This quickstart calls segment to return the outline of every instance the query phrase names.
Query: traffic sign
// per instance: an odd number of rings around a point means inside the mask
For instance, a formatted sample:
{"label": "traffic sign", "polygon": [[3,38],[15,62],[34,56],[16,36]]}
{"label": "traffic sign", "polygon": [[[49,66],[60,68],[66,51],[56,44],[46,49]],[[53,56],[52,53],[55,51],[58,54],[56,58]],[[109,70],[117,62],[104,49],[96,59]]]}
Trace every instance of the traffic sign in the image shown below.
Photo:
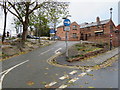
{"label": "traffic sign", "polygon": [[50,32],[50,34],[55,34],[55,30],[51,29]]}
{"label": "traffic sign", "polygon": [[64,31],[70,31],[70,27],[69,26],[65,26],[64,29]]}
{"label": "traffic sign", "polygon": [[63,23],[64,23],[64,26],[70,26],[71,23],[69,19],[65,19]]}

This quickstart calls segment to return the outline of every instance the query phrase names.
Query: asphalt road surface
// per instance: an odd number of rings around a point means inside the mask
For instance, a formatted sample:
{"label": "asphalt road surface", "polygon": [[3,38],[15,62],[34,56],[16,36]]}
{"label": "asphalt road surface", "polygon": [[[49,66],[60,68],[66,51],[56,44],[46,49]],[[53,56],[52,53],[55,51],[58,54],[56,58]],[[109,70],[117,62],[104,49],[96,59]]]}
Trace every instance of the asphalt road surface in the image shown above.
{"label": "asphalt road surface", "polygon": [[[84,72],[78,69],[78,70],[73,68],[59,67],[51,65],[46,61],[57,53],[54,53],[58,50],[60,50],[60,52],[64,53],[66,48],[65,46],[66,46],[64,41],[59,41],[52,45],[41,48],[38,49],[33,51],[26,54],[11,58],[2,62],[2,72],[0,73],[1,77],[0,83],[2,87],[0,87],[1,88],[43,88],[47,87],[52,88],[86,88],[90,87],[101,88],[117,88],[118,86],[118,82],[115,80],[118,80],[117,63],[114,66],[106,68],[107,69],[96,70],[98,71],[87,70]],[[69,42],[69,47],[78,42]],[[108,71],[111,70],[114,69],[113,71]],[[111,81],[113,82],[110,82]]]}

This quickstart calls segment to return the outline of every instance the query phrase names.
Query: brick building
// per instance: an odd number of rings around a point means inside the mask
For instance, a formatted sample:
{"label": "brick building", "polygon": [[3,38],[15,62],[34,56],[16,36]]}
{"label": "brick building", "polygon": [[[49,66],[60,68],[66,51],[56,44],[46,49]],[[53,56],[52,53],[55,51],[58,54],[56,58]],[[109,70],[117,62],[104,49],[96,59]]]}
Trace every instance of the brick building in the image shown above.
{"label": "brick building", "polygon": [[120,31],[120,23],[116,28]]}
{"label": "brick building", "polygon": [[117,39],[115,40],[118,40],[114,42],[116,42],[116,46],[120,46],[120,23],[116,28],[115,32],[114,30],[115,33],[114,33]]}
{"label": "brick building", "polygon": [[[115,46],[120,46],[120,25],[117,26],[117,28],[111,19],[104,20],[100,20],[100,19],[101,18],[97,17],[95,22],[88,23],[84,23],[79,25],[75,22],[71,23],[70,28],[70,30],[68,36],[68,40],[73,41],[77,41],[81,40],[86,41],[90,41],[100,43],[106,43],[110,44],[110,39],[112,39],[112,45]],[[57,29],[57,33],[55,34],[61,38],[61,40],[65,40],[65,35],[64,26],[60,26]]]}
{"label": "brick building", "polygon": [[[70,27],[70,31],[68,33],[68,40],[71,41],[79,41],[80,39],[80,27],[76,22],[72,22],[74,23],[71,23]],[[64,31],[64,26],[63,25],[58,27],[57,28],[56,36],[58,36],[62,39],[60,40],[65,40],[65,35],[66,31]]]}
{"label": "brick building", "polygon": [[118,37],[119,33],[116,33],[116,27],[111,19],[104,20],[100,20],[99,16],[98,18],[97,16],[96,21],[97,22],[87,23],[80,24],[80,35],[81,33],[80,39],[83,40],[91,41],[101,43],[108,43],[109,44],[110,43],[110,39],[112,39],[112,45],[114,46],[118,46],[119,45],[118,42]]}

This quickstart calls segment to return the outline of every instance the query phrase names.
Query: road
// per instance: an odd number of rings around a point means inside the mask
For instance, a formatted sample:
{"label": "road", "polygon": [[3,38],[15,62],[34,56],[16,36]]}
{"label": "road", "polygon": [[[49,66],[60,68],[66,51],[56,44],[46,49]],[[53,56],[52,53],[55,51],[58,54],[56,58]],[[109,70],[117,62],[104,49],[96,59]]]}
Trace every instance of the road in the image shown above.
{"label": "road", "polygon": [[[73,68],[59,67],[51,65],[48,63],[47,62],[48,59],[55,55],[55,51],[58,50],[60,50],[60,52],[64,53],[66,48],[65,47],[65,42],[63,41],[59,41],[52,45],[41,48],[38,49],[33,51],[26,54],[11,58],[2,62],[2,72],[0,73],[1,75],[1,80],[0,84],[3,86],[0,88],[42,88],[46,87],[55,88],[77,88],[75,87],[79,88],[81,87],[86,88],[92,86],[90,87],[102,88],[100,87],[107,88],[117,88],[117,86],[118,86],[116,81],[118,76],[117,71],[105,72],[110,68],[116,68],[117,70],[117,65],[112,66],[114,67],[109,67],[106,69],[102,69],[97,71],[87,70],[84,72],[78,69],[78,70]],[[69,42],[69,47],[78,42]],[[108,81],[112,80],[112,82],[107,83]],[[100,78],[99,76],[100,74]],[[107,77],[108,76],[110,77]],[[104,78],[101,78],[102,77]],[[106,83],[103,83],[104,82]],[[106,84],[108,85],[105,85]]]}
{"label": "road", "polygon": [[[74,85],[67,88],[78,88],[79,87],[84,88],[88,88],[92,87],[97,88],[118,88],[118,63],[116,62],[115,64],[114,62],[112,66],[97,70],[89,72],[88,74],[83,77],[82,77],[74,83]],[[78,77],[78,74],[76,74],[76,77]]]}

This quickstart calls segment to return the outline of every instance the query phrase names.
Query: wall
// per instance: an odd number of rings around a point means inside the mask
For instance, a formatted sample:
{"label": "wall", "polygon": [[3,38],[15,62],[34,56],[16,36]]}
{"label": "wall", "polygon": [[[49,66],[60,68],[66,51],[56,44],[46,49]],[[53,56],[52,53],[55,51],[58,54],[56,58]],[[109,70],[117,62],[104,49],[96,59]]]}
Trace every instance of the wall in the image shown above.
{"label": "wall", "polygon": [[[100,43],[106,43],[110,44],[110,26],[111,24],[113,28],[111,32],[112,36],[112,45],[115,46],[120,46],[120,33],[117,33],[113,32],[117,29],[116,28],[113,22],[111,20],[107,23],[99,26],[93,26],[89,28],[80,28],[81,38],[79,39],[84,40]],[[95,32],[97,31],[101,31],[99,30],[103,30],[104,34],[98,35],[96,37]]]}
{"label": "wall", "polygon": [[[80,27],[76,22],[72,22],[74,23],[71,23],[70,27],[70,31],[68,33],[68,40],[71,41],[79,41],[80,39]],[[65,40],[65,35],[66,31],[65,33],[64,28],[63,26],[57,28],[56,36],[58,36],[62,39],[60,40]],[[76,37],[73,37],[73,33],[76,34]],[[74,24],[76,27],[77,28],[73,28]],[[76,29],[76,30],[75,31],[75,29]]]}

